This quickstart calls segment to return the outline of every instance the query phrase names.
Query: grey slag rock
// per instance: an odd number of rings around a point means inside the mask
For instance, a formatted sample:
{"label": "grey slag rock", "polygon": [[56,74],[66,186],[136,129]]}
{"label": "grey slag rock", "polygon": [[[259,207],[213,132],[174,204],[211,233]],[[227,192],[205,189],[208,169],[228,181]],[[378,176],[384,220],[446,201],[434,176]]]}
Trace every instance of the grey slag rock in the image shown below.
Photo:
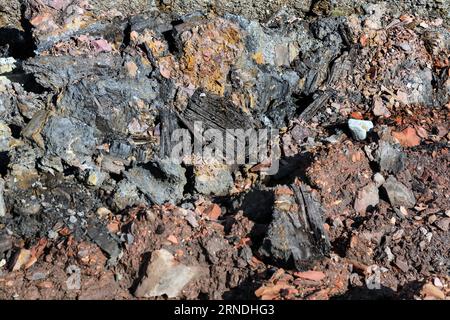
{"label": "grey slag rock", "polygon": [[411,190],[406,187],[405,185],[398,181],[393,176],[389,176],[385,183],[384,182],[383,187],[386,192],[390,202],[392,206],[403,206],[407,208],[415,207],[416,200],[414,195]]}
{"label": "grey slag rock", "polygon": [[404,166],[404,162],[405,156],[400,149],[400,147],[383,140],[381,140],[375,154],[375,159],[379,164],[381,172],[387,172],[396,174],[402,170]]}
{"label": "grey slag rock", "polygon": [[150,200],[156,204],[162,204],[166,202],[177,203],[183,196],[184,185],[186,184],[185,169],[180,165],[173,162],[169,159],[162,160],[158,160],[154,162],[150,162],[145,165],[136,167],[125,173],[129,181],[137,186],[138,189],[147,196]]}
{"label": "grey slag rock", "polygon": [[150,263],[147,268],[145,275],[138,286],[134,294],[137,297],[154,297],[163,295],[167,295],[168,298],[173,298],[179,296],[182,289],[200,273],[200,268],[193,266],[186,266],[174,260],[174,256],[168,251],[164,249],[153,251]]}
{"label": "grey slag rock", "polygon": [[113,198],[113,205],[119,210],[124,210],[127,206],[132,206],[141,202],[142,201],[140,197],[136,186],[129,182],[124,179],[118,183],[117,189],[115,191]]}
{"label": "grey slag rock", "polygon": [[373,123],[370,121],[364,120],[350,119],[348,122],[348,126],[352,133],[355,139],[360,140],[365,140],[367,136],[367,134],[372,128],[373,130]]}
{"label": "grey slag rock", "polygon": [[69,164],[78,167],[87,162],[90,162],[91,156],[95,150],[96,144],[96,139],[94,135],[95,129],[76,119],[56,116],[52,116],[49,120],[44,129],[44,135],[46,142],[47,151],[60,157]]}
{"label": "grey slag rock", "polygon": [[364,187],[360,190],[358,192],[357,196],[355,200],[354,207],[355,210],[360,213],[364,213],[369,207],[373,207],[377,205],[379,202],[379,197],[378,188],[374,183],[370,183]]}
{"label": "grey slag rock", "polygon": [[115,261],[119,256],[121,252],[117,241],[111,236],[106,228],[102,226],[91,225],[87,229],[87,234],[91,240],[93,240],[103,251],[107,253],[111,260],[111,261]]}

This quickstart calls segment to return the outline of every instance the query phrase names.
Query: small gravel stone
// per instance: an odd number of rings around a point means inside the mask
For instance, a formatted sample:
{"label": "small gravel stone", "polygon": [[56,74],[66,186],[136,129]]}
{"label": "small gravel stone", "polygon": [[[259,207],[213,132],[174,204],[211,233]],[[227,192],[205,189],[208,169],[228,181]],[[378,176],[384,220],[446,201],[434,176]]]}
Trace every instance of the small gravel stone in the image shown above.
{"label": "small gravel stone", "polygon": [[381,173],[377,173],[373,176],[373,180],[376,186],[378,187],[382,186],[385,181],[385,179]]}
{"label": "small gravel stone", "polygon": [[416,200],[414,195],[411,190],[407,188],[404,184],[400,183],[395,177],[390,176],[383,185],[383,187],[386,191],[391,205],[396,207],[403,206],[406,208],[411,208],[415,206]]}
{"label": "small gravel stone", "polygon": [[367,132],[369,132],[374,127],[372,122],[370,121],[364,120],[350,119],[348,122],[348,126],[352,133],[355,139],[360,141],[365,140],[367,136]]}
{"label": "small gravel stone", "polygon": [[443,218],[434,223],[436,226],[443,231],[447,232],[449,230],[450,218]]}

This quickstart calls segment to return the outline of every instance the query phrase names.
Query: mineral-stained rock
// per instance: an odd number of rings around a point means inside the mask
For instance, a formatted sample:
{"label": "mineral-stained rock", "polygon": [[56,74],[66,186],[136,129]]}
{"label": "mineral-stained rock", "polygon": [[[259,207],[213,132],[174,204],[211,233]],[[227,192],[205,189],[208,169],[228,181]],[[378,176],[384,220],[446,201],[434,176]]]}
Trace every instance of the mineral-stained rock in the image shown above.
{"label": "mineral-stained rock", "polygon": [[173,162],[169,159],[165,159],[163,160],[158,160],[154,162],[150,162],[142,166],[135,167],[126,172],[127,179],[132,183],[154,203],[157,204],[162,204],[166,202],[177,203],[183,196],[183,190],[186,183],[185,170],[180,165]]}
{"label": "mineral-stained rock", "polygon": [[45,147],[41,132],[49,116],[49,112],[44,110],[40,110],[35,113],[29,122],[22,131],[22,136],[26,138],[31,139],[40,147],[44,149]]}
{"label": "mineral-stained rock", "polygon": [[[129,22],[125,17],[138,12],[142,13],[146,11],[150,11],[154,5],[153,1],[147,1],[137,0],[127,1],[119,0],[113,4],[103,0],[99,0],[94,1],[88,5],[83,1],[49,1],[44,3],[33,0],[30,0],[25,15],[33,27],[33,35],[36,40],[37,51],[40,52],[50,49],[56,42],[69,40],[72,37],[87,34],[113,42],[114,46],[119,46],[124,39],[123,31]],[[142,16],[134,16],[132,20],[139,20],[138,26],[151,26],[162,24],[160,12],[154,10],[147,15],[145,20]]]}
{"label": "mineral-stained rock", "polygon": [[405,185],[400,182],[393,176],[389,176],[385,183],[382,185],[385,190],[392,206],[403,206],[407,208],[411,208],[415,205],[416,201],[415,197],[411,190],[406,187]]}
{"label": "mineral-stained rock", "polygon": [[152,253],[151,260],[147,268],[145,275],[141,281],[134,294],[137,297],[154,297],[163,295],[167,295],[168,298],[174,298],[180,295],[183,288],[198,275],[200,271],[199,267],[191,266],[186,266],[176,261],[171,253],[163,248]]}
{"label": "mineral-stained rock", "polygon": [[16,150],[16,153],[12,155],[11,160],[12,163],[11,168],[11,177],[13,177],[14,185],[21,189],[25,190],[31,187],[32,184],[38,180],[39,176],[38,172],[36,169],[36,159],[40,154],[40,150],[36,148],[32,148],[25,144],[24,146]]}
{"label": "mineral-stained rock", "polygon": [[242,32],[237,25],[230,21],[222,18],[214,19],[194,19],[178,25],[173,30],[174,37],[177,41],[178,49],[182,54],[179,60],[172,56],[168,56],[160,57],[159,62],[160,71],[163,76],[174,80],[177,86],[189,88],[201,88],[211,93],[223,96],[225,91],[226,78],[229,72],[230,67],[241,54],[244,48]]}
{"label": "mineral-stained rock", "polygon": [[275,199],[273,215],[273,219],[270,225],[267,233],[259,250],[259,254],[263,257],[283,266],[294,266],[299,270],[305,269],[313,260],[321,257],[329,251],[330,245],[328,238],[323,229],[322,211],[319,203],[315,201],[312,195],[304,186],[299,186],[293,185],[292,189],[288,187],[277,187],[275,190]]}
{"label": "mineral-stained rock", "polygon": [[96,187],[100,186],[107,177],[107,174],[103,171],[102,171],[97,167],[92,168],[94,169],[89,169],[86,173],[86,184],[90,186]]}
{"label": "mineral-stained rock", "polygon": [[17,253],[14,259],[14,261],[11,268],[13,272],[14,271],[18,271],[19,270],[29,262],[31,258],[31,251],[27,249],[20,249]]}

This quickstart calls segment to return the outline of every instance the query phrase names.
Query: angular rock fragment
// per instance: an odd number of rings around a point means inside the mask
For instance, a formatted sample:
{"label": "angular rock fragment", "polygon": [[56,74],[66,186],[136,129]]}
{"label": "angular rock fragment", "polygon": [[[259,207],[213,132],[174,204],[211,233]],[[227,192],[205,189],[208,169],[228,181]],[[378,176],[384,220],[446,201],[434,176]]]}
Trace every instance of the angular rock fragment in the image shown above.
{"label": "angular rock fragment", "polygon": [[205,165],[203,166],[199,166],[194,169],[195,180],[195,184],[194,186],[197,192],[206,195],[210,195],[210,194],[222,196],[227,194],[234,184],[232,176],[228,168],[224,166],[221,167]]}
{"label": "angular rock fragment", "polygon": [[216,254],[227,247],[227,243],[226,240],[218,237],[207,239],[206,240],[202,242],[202,244],[208,255],[209,260],[214,264],[219,263],[220,261]]}
{"label": "angular rock fragment", "polygon": [[450,222],[450,218],[443,218],[434,223],[438,228],[445,232],[447,232],[449,229]]}
{"label": "angular rock fragment", "polygon": [[100,186],[107,177],[106,173],[102,171],[98,167],[94,167],[94,168],[87,170],[85,180],[86,178],[86,184],[93,187],[97,187]]}
{"label": "angular rock fragment", "polygon": [[120,181],[114,193],[113,200],[113,205],[119,210],[123,210],[127,207],[132,206],[138,204],[143,201],[139,195],[137,187],[135,185],[124,179],[124,180]]}
{"label": "angular rock fragment", "polygon": [[111,262],[115,262],[120,255],[121,251],[117,242],[112,237],[108,232],[106,228],[100,225],[90,225],[87,229],[87,234],[91,240],[95,242],[101,249],[109,255]]}
{"label": "angular rock fragment", "polygon": [[379,203],[379,199],[378,188],[374,183],[369,183],[368,185],[359,190],[356,199],[355,198],[354,208],[357,212],[362,213],[366,212],[367,208],[374,207]]}
{"label": "angular rock fragment", "polygon": [[46,143],[46,147],[49,153],[61,157],[64,161],[73,166],[79,167],[87,163],[88,165],[91,161],[91,157],[96,147],[95,129],[76,119],[56,116],[52,116],[49,120],[43,132]]}
{"label": "angular rock fragment", "polygon": [[379,146],[376,152],[375,159],[379,164],[381,172],[386,172],[395,174],[399,172],[403,169],[406,156],[402,152],[399,147],[388,142],[383,140],[379,141]]}
{"label": "angular rock fragment", "polygon": [[10,57],[6,58],[0,58],[0,74],[11,72],[15,67],[16,60],[14,58]]}
{"label": "angular rock fragment", "polygon": [[135,167],[126,172],[127,179],[132,183],[155,204],[162,204],[166,202],[170,202],[175,203],[182,199],[185,183],[186,185],[185,169],[168,159],[147,163],[147,165]]}
{"label": "angular rock fragment", "polygon": [[175,261],[174,256],[168,251],[163,248],[152,253],[151,259],[144,276],[134,293],[135,297],[153,297],[165,295],[169,298],[174,298],[179,296],[183,288],[197,276],[199,275],[200,269],[199,267],[191,266],[187,266]]}
{"label": "angular rock fragment", "polygon": [[430,283],[426,283],[422,288],[420,293],[426,297],[431,297],[435,299],[439,299],[441,300],[445,299],[445,294],[438,288],[432,284]]}
{"label": "angular rock fragment", "polygon": [[292,189],[288,187],[277,187],[275,190],[275,198],[273,215],[273,219],[269,226],[267,233],[258,252],[263,257],[273,261],[278,264],[289,267],[293,266],[299,270],[306,269],[313,260],[319,258],[328,253],[330,247],[330,243],[326,234],[323,228],[322,211],[319,203],[314,200],[312,194],[303,186],[292,185]]}
{"label": "angular rock fragment", "polygon": [[367,134],[373,127],[373,123],[370,121],[364,120],[350,119],[348,122],[348,126],[352,133],[355,139],[360,140],[365,140],[367,136]]}
{"label": "angular rock fragment", "polygon": [[378,173],[376,173],[373,177],[373,181],[375,184],[377,188],[381,187],[385,181],[385,179],[382,174]]}
{"label": "angular rock fragment", "polygon": [[27,265],[27,264],[30,260],[32,258],[31,251],[27,249],[20,249],[16,254],[16,255],[13,260],[14,261],[11,266],[11,270],[13,271],[17,271],[21,269],[23,267]]}
{"label": "angular rock fragment", "polygon": [[415,206],[416,200],[413,192],[400,182],[393,176],[389,176],[385,183],[384,182],[383,187],[386,192],[390,202],[392,206],[403,206],[407,208],[411,208]]}

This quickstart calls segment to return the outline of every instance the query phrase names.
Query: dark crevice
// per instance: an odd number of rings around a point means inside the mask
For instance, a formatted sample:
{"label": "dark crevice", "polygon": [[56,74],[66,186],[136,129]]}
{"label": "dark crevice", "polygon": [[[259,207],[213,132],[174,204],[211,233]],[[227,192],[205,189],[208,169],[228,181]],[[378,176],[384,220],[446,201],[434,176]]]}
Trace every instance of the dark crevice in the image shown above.
{"label": "dark crevice", "polygon": [[21,138],[20,134],[22,129],[20,126],[13,124],[9,124],[9,129],[10,127],[12,137],[16,139],[20,139]]}
{"label": "dark crevice", "polygon": [[12,82],[18,83],[22,86],[25,91],[30,92],[37,94],[41,94],[49,91],[49,90],[45,88],[37,82],[35,77],[34,75],[29,73],[25,73],[21,67],[19,67],[10,73],[2,74]]}
{"label": "dark crevice", "polygon": [[35,56],[34,50],[36,49],[35,43],[32,34],[32,26],[29,21],[25,17],[26,4],[21,4],[21,16],[20,23],[23,30],[19,30],[11,27],[0,28],[0,48],[5,48],[2,50],[9,51],[2,54],[4,55],[8,54],[14,58],[24,60],[30,57]]}
{"label": "dark crevice", "polygon": [[8,166],[10,162],[10,156],[9,158],[8,152],[0,152],[0,177],[5,177],[7,173],[8,170]]}
{"label": "dark crevice", "polygon": [[194,167],[190,165],[186,165],[185,167],[186,171],[186,174],[185,174],[187,182],[185,186],[184,187],[184,194],[189,194],[194,192],[195,190],[194,182],[195,180]]}
{"label": "dark crevice", "polygon": [[304,94],[298,95],[293,94],[293,97],[296,103],[295,103],[298,107],[296,113],[296,117],[300,115],[314,100],[314,93],[307,95]]}
{"label": "dark crevice", "polygon": [[170,31],[163,32],[164,39],[167,41],[169,52],[174,55],[175,55],[179,52],[178,48],[176,44],[176,40],[174,37],[173,30],[168,30]]}
{"label": "dark crevice", "polygon": [[132,27],[131,23],[128,23],[124,31],[123,40],[122,45],[121,43],[121,48],[122,50],[128,47],[130,43],[131,39],[131,27]]}

